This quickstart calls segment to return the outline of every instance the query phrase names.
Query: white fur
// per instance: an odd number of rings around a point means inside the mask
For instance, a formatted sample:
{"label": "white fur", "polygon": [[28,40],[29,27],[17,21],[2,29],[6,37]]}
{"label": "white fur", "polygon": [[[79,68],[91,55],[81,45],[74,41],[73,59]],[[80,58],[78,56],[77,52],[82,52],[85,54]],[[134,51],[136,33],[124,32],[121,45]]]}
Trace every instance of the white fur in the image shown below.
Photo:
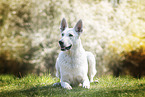
{"label": "white fur", "polygon": [[[71,85],[80,85],[78,84],[82,83],[84,88],[90,88],[90,82],[94,82],[93,81],[93,78],[95,75],[96,74],[95,59],[94,55],[90,52],[86,52],[83,47],[81,43],[80,36],[78,32],[76,32],[75,28],[66,28],[65,26],[65,30],[61,32],[65,34],[62,38],[61,40],[63,40],[66,44],[67,45],[72,44],[72,46],[70,50],[62,51],[60,52],[56,62],[56,75],[59,79],[60,77],[61,82],[60,82],[62,87],[68,89],[72,89]],[[74,35],[73,37],[69,37],[68,34],[70,33]],[[89,80],[90,78],[90,81]]]}

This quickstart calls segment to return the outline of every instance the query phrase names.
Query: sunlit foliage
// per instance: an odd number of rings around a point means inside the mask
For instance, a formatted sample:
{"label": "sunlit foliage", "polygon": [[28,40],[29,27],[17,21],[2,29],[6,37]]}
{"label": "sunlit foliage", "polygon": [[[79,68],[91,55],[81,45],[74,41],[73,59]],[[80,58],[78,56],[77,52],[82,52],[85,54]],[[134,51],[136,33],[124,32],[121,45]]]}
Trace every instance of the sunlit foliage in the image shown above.
{"label": "sunlit foliage", "polygon": [[[10,70],[4,70],[4,68],[15,66],[15,67],[21,67],[22,70],[26,65],[24,64],[29,64],[28,67],[30,68],[34,68],[32,72],[37,72],[39,75],[43,72],[54,72],[54,67],[57,56],[60,51],[58,44],[58,40],[60,39],[60,33],[59,29],[61,20],[64,16],[68,22],[69,27],[73,27],[78,20],[82,18],[83,24],[83,32],[81,36],[82,42],[85,49],[90,51],[94,53],[96,57],[98,75],[114,72],[112,73],[116,76],[125,71],[127,72],[123,74],[131,74],[135,76],[139,74],[144,76],[144,73],[140,74],[141,72],[134,73],[132,74],[130,70],[125,68],[129,66],[136,68],[134,64],[139,64],[136,66],[144,68],[145,61],[145,55],[144,57],[145,49],[145,1],[141,0],[117,0],[118,3],[111,2],[114,0],[65,0],[22,0],[0,0],[0,5],[0,56],[4,61],[0,60],[0,64],[2,73],[8,72]],[[131,53],[133,52],[137,53],[135,56]],[[142,56],[142,59],[138,58],[138,56]],[[22,72],[18,68],[17,72]],[[15,65],[15,62],[19,64]],[[132,57],[136,58],[131,59]],[[13,64],[10,62],[13,61]]]}

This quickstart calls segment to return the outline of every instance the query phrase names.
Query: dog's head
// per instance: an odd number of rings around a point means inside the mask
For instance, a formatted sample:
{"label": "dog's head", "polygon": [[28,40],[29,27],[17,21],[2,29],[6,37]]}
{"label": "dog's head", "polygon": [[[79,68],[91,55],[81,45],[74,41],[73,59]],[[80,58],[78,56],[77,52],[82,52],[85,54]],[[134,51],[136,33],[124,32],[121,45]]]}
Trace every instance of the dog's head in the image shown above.
{"label": "dog's head", "polygon": [[83,27],[82,24],[82,20],[79,20],[74,27],[75,28],[68,28],[66,20],[63,18],[61,22],[61,28],[60,26],[61,34],[62,38],[60,39],[59,44],[61,48],[62,51],[70,50],[74,45],[76,45],[77,40],[78,40],[80,35],[82,32]]}

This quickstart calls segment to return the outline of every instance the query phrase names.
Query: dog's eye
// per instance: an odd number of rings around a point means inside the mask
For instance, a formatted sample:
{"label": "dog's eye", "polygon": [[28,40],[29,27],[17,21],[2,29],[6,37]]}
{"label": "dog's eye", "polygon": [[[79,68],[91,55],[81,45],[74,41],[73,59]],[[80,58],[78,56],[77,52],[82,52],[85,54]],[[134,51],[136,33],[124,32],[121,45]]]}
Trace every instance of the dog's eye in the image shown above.
{"label": "dog's eye", "polygon": [[62,36],[64,36],[64,33],[62,33]]}
{"label": "dog's eye", "polygon": [[73,35],[71,34],[69,34],[69,37],[73,37]]}

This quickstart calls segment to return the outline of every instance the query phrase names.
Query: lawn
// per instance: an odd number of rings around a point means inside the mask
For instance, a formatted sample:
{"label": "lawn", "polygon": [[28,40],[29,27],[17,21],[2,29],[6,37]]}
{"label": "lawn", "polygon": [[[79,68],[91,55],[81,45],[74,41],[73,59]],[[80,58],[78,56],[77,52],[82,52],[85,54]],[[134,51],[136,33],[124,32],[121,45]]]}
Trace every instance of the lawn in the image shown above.
{"label": "lawn", "polygon": [[116,78],[112,76],[103,76],[99,78],[95,78],[100,81],[97,83],[91,83],[91,88],[89,89],[85,89],[81,87],[73,87],[73,89],[72,90],[68,90],[64,89],[59,86],[55,87],[51,86],[53,85],[53,83],[60,81],[56,78],[49,75],[38,76],[34,75],[28,75],[22,78],[18,78],[14,76],[10,75],[0,75],[0,97],[27,97],[25,96],[32,97],[36,96],[51,97],[93,97],[145,97],[145,77],[140,79],[136,79],[132,77],[128,76],[124,76]]}

